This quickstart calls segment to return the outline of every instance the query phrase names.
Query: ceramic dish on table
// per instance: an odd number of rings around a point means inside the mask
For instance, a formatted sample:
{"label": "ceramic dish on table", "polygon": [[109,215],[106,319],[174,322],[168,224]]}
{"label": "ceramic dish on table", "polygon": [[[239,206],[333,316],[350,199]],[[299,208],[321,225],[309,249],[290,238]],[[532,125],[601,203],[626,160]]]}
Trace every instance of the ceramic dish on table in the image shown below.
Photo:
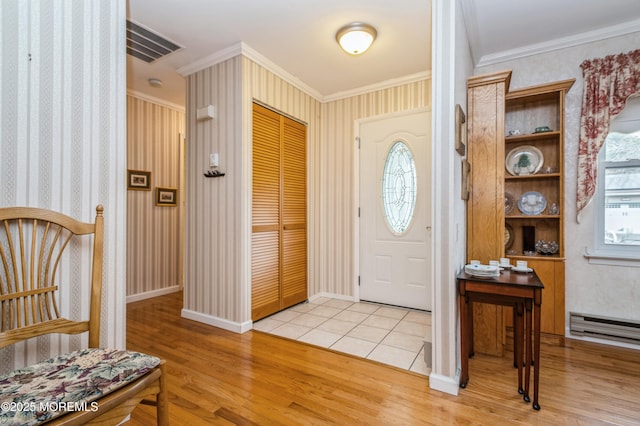
{"label": "ceramic dish on table", "polygon": [[470,264],[465,266],[464,270],[468,274],[476,277],[483,278],[491,278],[498,277],[500,273],[500,269],[498,266],[477,264]]}
{"label": "ceramic dish on table", "polygon": [[519,273],[528,273],[533,271],[533,269],[529,267],[525,268],[520,268],[516,266],[513,266],[510,270]]}
{"label": "ceramic dish on table", "polygon": [[506,170],[513,176],[522,176],[534,174],[540,171],[544,162],[544,157],[541,151],[534,146],[524,145],[512,149],[507,155],[505,161]]}

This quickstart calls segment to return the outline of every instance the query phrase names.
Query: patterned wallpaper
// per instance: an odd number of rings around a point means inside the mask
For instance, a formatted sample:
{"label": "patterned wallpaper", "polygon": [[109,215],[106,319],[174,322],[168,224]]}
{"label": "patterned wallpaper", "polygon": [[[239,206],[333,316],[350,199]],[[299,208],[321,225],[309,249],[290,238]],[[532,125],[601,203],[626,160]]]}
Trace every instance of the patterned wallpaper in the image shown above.
{"label": "patterned wallpaper", "polygon": [[[241,324],[249,320],[246,284],[241,276],[243,221],[247,211],[242,196],[243,181],[241,109],[241,57],[236,57],[189,75],[186,79],[187,94],[186,99],[186,196],[188,200],[185,212],[185,272],[183,316],[218,326]],[[202,174],[208,169],[210,153],[219,153],[219,168],[227,175],[217,178],[207,178]],[[213,105],[216,112],[216,119],[196,121],[196,109]]]}
{"label": "patterned wallpaper", "polygon": [[[127,190],[127,300],[130,301],[159,295],[168,292],[180,290],[182,286],[182,243],[184,236],[181,222],[184,209],[185,197],[183,181],[184,167],[184,157],[183,148],[185,129],[185,113],[163,105],[135,96],[127,95],[127,169],[151,172],[150,190]],[[156,187],[177,189],[177,206],[173,207],[156,206]]]}
{"label": "patterned wallpaper", "polygon": [[[53,209],[85,221],[93,221],[97,204],[104,204],[105,230],[101,344],[113,347],[125,347],[125,205],[126,155],[125,122],[125,1],[86,0],[63,2],[37,1],[3,1],[0,10],[0,179],[2,183],[0,206],[24,205]],[[0,351],[0,370],[41,360],[59,352],[77,348],[86,337],[72,336],[33,339],[25,345],[15,345]],[[61,310],[71,316],[81,316],[87,313],[88,291],[78,287],[61,294]],[[66,263],[63,278],[79,282],[89,279],[89,267]],[[86,251],[79,247],[75,254],[81,259],[87,259]]]}

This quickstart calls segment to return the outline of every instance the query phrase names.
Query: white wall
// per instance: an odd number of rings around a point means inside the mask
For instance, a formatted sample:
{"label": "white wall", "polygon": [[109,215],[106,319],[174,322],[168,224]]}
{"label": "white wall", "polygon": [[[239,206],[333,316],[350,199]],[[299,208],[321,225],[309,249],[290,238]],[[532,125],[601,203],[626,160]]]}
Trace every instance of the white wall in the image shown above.
{"label": "white wall", "polygon": [[[460,5],[460,1],[456,1],[455,58],[455,94],[454,92],[455,103],[461,105],[466,116],[468,112],[467,105],[467,92],[466,83],[468,78],[473,75],[474,67],[463,17]],[[462,179],[461,174],[461,161],[466,158],[466,151],[464,157],[456,156],[454,177],[455,181],[454,187],[456,190],[455,205],[456,240],[455,263],[461,267],[466,263],[466,203],[460,199]]]}
{"label": "white wall", "polygon": [[[585,59],[598,58],[637,49],[640,44],[640,32],[629,35],[608,39],[483,67],[476,69],[476,75],[506,69],[512,69],[511,89],[571,78],[576,78],[576,82],[568,93],[566,101],[565,144],[565,202],[562,206],[565,210],[566,297],[566,312],[577,312],[636,320],[640,320],[640,270],[634,267],[593,265],[583,256],[585,247],[593,247],[595,223],[595,207],[594,202],[584,210],[581,223],[577,223],[576,212],[577,155],[583,83],[580,65]],[[568,336],[568,315],[566,320]]]}
{"label": "white wall", "polygon": [[461,158],[454,150],[455,124],[455,104],[460,104],[466,112],[466,80],[472,69],[472,61],[462,14],[460,1],[434,0],[432,4],[433,42],[433,100],[434,192],[434,239],[437,247],[434,254],[433,337],[433,365],[429,383],[431,388],[457,395],[459,387],[459,328],[455,274],[465,262],[466,209],[461,197]]}
{"label": "white wall", "polygon": [[[0,178],[2,184],[0,207],[22,205],[53,209],[85,221],[94,221],[96,204],[104,204],[105,230],[101,342],[104,346],[125,347],[125,334],[126,160],[125,115],[125,1],[80,0],[60,1],[41,0],[25,1],[3,0],[0,12]],[[73,336],[69,338],[40,338],[31,341],[26,347],[15,345],[0,351],[0,370],[41,360],[60,352],[78,348],[85,337]],[[76,317],[87,313],[88,292],[77,287],[61,295],[62,313]],[[68,265],[71,269],[70,276],[80,281],[89,281],[90,268]]]}

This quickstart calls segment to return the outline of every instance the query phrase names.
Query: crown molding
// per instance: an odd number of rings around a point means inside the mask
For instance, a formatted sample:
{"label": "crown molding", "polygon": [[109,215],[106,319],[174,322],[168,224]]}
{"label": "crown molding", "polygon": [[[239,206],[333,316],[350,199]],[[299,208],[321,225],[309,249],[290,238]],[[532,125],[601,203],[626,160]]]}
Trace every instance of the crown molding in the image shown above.
{"label": "crown molding", "polygon": [[287,82],[318,100],[323,99],[321,94],[274,63],[243,42],[237,43],[194,62],[194,63],[178,68],[176,71],[184,77],[207,68],[223,62],[227,60],[240,55],[244,56],[265,68]]}
{"label": "crown molding", "polygon": [[640,31],[640,20],[635,20],[629,22],[596,30],[556,39],[546,42],[533,44],[519,48],[482,56],[475,66],[479,67],[496,64],[538,54],[546,53],[557,50],[576,46],[615,37],[621,36]]}
{"label": "crown molding", "polygon": [[335,94],[324,96],[322,100],[324,102],[329,102],[356,96],[390,88],[423,80],[431,79],[431,71],[426,71],[402,77],[388,80],[354,89],[335,93]]}
{"label": "crown molding", "polygon": [[181,105],[172,103],[165,100],[148,95],[142,92],[129,89],[127,89],[127,95],[135,97],[145,101],[157,104],[161,106],[170,108],[183,113],[185,112],[185,107]]}
{"label": "crown molding", "polygon": [[399,78],[387,80],[379,83],[333,94],[325,96],[288,72],[243,42],[239,42],[231,46],[199,60],[193,63],[177,69],[177,72],[184,77],[220,63],[237,56],[242,55],[271,72],[284,81],[288,83],[322,103],[333,101],[388,88],[410,83],[421,80],[429,79],[432,74],[428,71],[422,72]]}
{"label": "crown molding", "polygon": [[242,54],[242,43],[240,42],[202,58],[192,63],[179,68],[175,71],[184,77],[207,68],[215,65]]}
{"label": "crown molding", "polygon": [[249,59],[268,70],[280,78],[312,97],[319,101],[323,102],[323,95],[296,77],[289,73],[261,54],[244,43],[240,42],[242,54]]}

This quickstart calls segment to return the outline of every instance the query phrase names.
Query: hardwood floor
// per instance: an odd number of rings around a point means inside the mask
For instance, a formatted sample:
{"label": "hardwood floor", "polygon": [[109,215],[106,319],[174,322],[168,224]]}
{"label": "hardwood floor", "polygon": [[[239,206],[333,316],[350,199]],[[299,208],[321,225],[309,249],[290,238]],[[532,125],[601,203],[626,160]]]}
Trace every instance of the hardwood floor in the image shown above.
{"label": "hardwood floor", "polygon": [[[171,425],[248,425],[299,424],[303,425],[346,424],[386,425],[503,424],[604,424],[637,425],[640,421],[640,351],[588,343],[567,339],[563,347],[544,339],[541,347],[540,411],[533,410],[516,392],[517,380],[510,352],[503,358],[477,355],[470,360],[470,382],[457,397],[431,390],[425,376],[366,360],[255,331],[237,334],[181,318],[181,292],[129,304],[127,308],[127,344],[129,349],[142,351],[163,357],[167,363]],[[156,422],[153,407],[141,406],[133,412],[130,425],[148,425]]]}

